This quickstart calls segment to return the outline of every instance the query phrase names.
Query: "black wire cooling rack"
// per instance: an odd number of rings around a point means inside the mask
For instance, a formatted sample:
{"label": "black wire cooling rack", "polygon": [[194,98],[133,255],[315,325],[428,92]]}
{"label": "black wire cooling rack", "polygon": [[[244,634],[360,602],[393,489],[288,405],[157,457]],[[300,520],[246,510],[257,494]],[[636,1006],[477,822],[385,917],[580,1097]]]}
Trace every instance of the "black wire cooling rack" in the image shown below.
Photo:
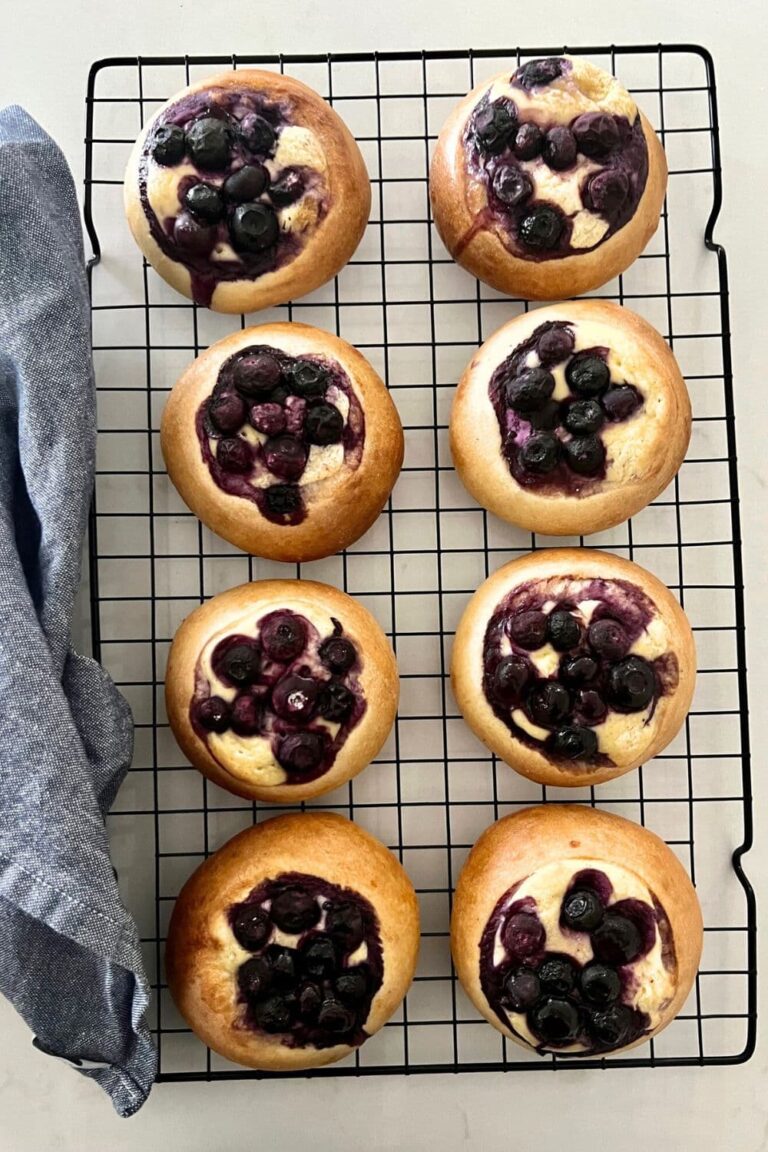
{"label": "black wire cooling rack", "polygon": [[[134,707],[136,759],[109,823],[124,898],[138,919],[155,996],[151,1020],[159,1051],[161,1081],[257,1077],[209,1052],[185,1026],[168,995],[161,967],[167,919],[179,887],[203,858],[240,829],[277,811],[240,800],[208,783],[184,761],[169,732],[161,693],[167,648],[177,625],[200,601],[239,582],[288,572],[336,583],[364,602],[385,627],[396,649],[403,682],[401,713],[379,760],[351,783],[308,807],[335,809],[357,820],[395,850],[420,894],[424,931],[417,977],[403,1007],[386,1027],[346,1061],[314,1076],[455,1071],[730,1064],[746,1061],[754,1049],[756,1020],[756,902],[740,860],[753,842],[743,607],[726,256],[712,236],[722,197],[716,90],[712,58],[700,47],[659,45],[575,49],[622,77],[661,135],[671,165],[669,191],[659,231],[634,266],[600,292],[641,312],[665,334],[678,356],[694,401],[694,432],[688,458],[668,491],[631,522],[588,540],[650,567],[680,596],[696,632],[700,669],[694,706],[679,738],[652,763],[597,790],[541,789],[494,760],[461,722],[446,676],[452,632],[469,595],[487,575],[516,554],[557,542],[506,526],[474,505],[453,473],[447,448],[447,413],[454,385],[473,349],[507,318],[529,307],[477,284],[450,261],[431,224],[427,191],[429,150],[450,108],[476,81],[528,58],[564,49],[320,55],[117,58],[96,62],[88,80],[84,218],[93,248],[92,297],[100,430],[97,484],[89,539],[93,646]],[[247,558],[204,529],[184,508],[167,480],[158,447],[159,418],[167,393],[184,366],[205,346],[232,330],[238,319],[213,315],[176,296],[141,259],[123,222],[120,184],[130,146],[146,118],[175,90],[220,68],[256,65],[297,75],[330,99],[360,141],[374,189],[372,218],[360,249],[335,281],[299,302],[252,318],[252,322],[285,316],[329,328],[361,347],[390,386],[406,429],[406,464],[391,501],[369,533],[342,556],[293,567]],[[600,805],[651,826],[677,851],[697,884],[705,915],[705,950],[696,986],[678,1019],[653,1042],[628,1056],[582,1061],[528,1054],[481,1021],[453,974],[447,940],[451,889],[471,843],[497,817],[528,803],[565,799]]]}

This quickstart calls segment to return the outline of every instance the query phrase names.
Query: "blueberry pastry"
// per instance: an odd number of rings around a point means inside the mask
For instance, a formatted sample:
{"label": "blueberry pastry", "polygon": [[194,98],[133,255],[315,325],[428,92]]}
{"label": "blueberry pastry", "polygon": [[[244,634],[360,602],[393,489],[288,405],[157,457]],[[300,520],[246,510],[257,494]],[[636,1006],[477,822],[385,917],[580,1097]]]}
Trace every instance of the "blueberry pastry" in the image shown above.
{"label": "blueberry pastry", "polygon": [[657,228],[666,187],[667,169],[664,153],[651,125],[619,81],[585,59],[564,56],[530,61],[512,73],[504,72],[480,84],[456,107],[440,133],[430,173],[430,191],[436,227],[453,258],[474,275],[502,292],[528,299],[559,299],[581,294],[602,285],[626,269],[642,251]]}
{"label": "blueberry pastry", "polygon": [[415,891],[398,861],[379,841],[338,814],[316,813],[279,816],[244,830],[207,859],[187,881],[176,902],[170,924],[166,952],[168,986],[179,1010],[203,1042],[230,1061],[263,1070],[305,1069],[341,1060],[382,1027],[403,1000],[414,975],[419,943],[419,914]]}
{"label": "blueberry pastry", "polygon": [[380,751],[394,722],[399,692],[396,659],[384,632],[367,610],[345,593],[324,584],[307,581],[266,580],[238,586],[202,604],[182,623],[171,646],[166,673],[166,704],[169,722],[179,745],[195,767],[215,783],[243,797],[280,803],[296,803],[336,788],[360,772]]}
{"label": "blueberry pastry", "polygon": [[360,352],[338,337],[303,324],[275,323],[239,331],[211,346],[190,365],[173,388],[162,418],[161,444],[169,476],[187,505],[215,533],[247,552],[273,560],[304,561],[325,557],[346,548],[369,529],[387,500],[402,465],[404,446],[401,422],[386,387]]}
{"label": "blueberry pastry", "polygon": [[452,680],[455,697],[466,722],[492,751],[522,775],[546,786],[576,787],[598,784],[626,773],[661,752],[677,734],[689,710],[694,689],[696,656],[691,626],[677,601],[658,579],[638,565],[614,555],[587,549],[553,549],[528,554],[503,566],[480,586],[467,607],[456,632],[452,658]]}
{"label": "blueberry pastry", "polygon": [[188,86],[157,111],[136,142],[126,171],[124,193],[127,218],[134,237],[149,263],[175,290],[218,312],[239,313],[263,309],[306,294],[332,278],[352,256],[367,225],[371,195],[368,174],[356,142],[339,116],[316,92],[291,77],[260,70],[237,70]]}
{"label": "blueberry pastry", "polygon": [[658,496],[676,475],[687,451],[691,428],[691,408],[686,386],[670,349],[656,330],[637,314],[607,301],[589,300],[560,304],[522,314],[501,327],[476,353],[462,376],[454,400],[450,431],[453,460],[462,481],[479,503],[506,521],[546,535],[580,535],[601,531],[629,518]]}
{"label": "blueberry pastry", "polygon": [[700,907],[692,883],[674,852],[654,833],[620,817],[584,806],[548,805],[518,811],[488,828],[476,843],[459,878],[453,904],[451,939],[454,962],[463,988],[482,1015],[507,1037],[538,1052],[573,1057],[598,1057],[642,1044],[667,1026],[680,1011],[693,985],[702,952],[703,931]]}

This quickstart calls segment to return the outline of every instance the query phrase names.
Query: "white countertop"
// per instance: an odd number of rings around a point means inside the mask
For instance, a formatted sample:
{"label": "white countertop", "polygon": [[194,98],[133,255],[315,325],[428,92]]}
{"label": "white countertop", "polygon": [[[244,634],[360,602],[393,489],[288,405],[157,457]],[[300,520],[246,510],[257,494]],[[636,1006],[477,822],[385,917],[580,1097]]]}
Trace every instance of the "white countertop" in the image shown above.
{"label": "white countertop", "polygon": [[[542,4],[487,0],[482,5],[444,0],[389,0],[385,5],[309,0],[265,0],[252,4],[205,0],[105,4],[103,0],[69,0],[68,4],[32,3],[13,7],[5,0],[0,103],[22,103],[62,145],[79,184],[83,167],[84,99],[88,66],[99,57],[128,54],[341,51],[528,45],[698,42],[713,51],[717,71],[725,197],[716,237],[729,252],[736,405],[745,560],[757,844],[745,863],[760,898],[768,898],[768,848],[761,818],[768,800],[763,750],[768,740],[768,718],[762,699],[768,688],[763,652],[768,642],[764,556],[768,547],[765,441],[767,339],[765,321],[766,230],[762,192],[768,185],[764,0],[727,5],[717,0],[642,0],[617,5],[591,0],[547,0]],[[292,1152],[361,1149],[492,1149],[633,1152],[644,1149],[756,1152],[768,1148],[768,1049],[762,1043],[750,1064],[734,1067],[535,1074],[393,1077],[305,1082],[229,1083],[159,1086],[142,1112],[129,1121],[118,1121],[98,1087],[32,1049],[27,1028],[4,1001],[0,1006],[0,1142],[3,1152],[182,1148],[186,1152],[252,1147]]]}

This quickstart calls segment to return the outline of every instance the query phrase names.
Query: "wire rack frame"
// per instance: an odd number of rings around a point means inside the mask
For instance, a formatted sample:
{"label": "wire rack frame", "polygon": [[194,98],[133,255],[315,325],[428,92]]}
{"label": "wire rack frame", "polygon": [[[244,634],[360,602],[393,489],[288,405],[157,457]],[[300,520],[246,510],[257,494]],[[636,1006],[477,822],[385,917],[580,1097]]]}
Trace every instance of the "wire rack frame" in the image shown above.
{"label": "wire rack frame", "polygon": [[[110,822],[125,900],[137,915],[155,996],[152,1021],[163,1081],[270,1078],[229,1064],[199,1043],[175,1012],[161,973],[166,918],[182,880],[230,833],[278,809],[238,801],[202,779],[171,749],[161,698],[165,656],[175,620],[228,583],[274,574],[275,567],[235,553],[174,502],[157,449],[158,405],[168,391],[164,357],[179,352],[189,359],[224,331],[210,332],[211,315],[165,290],[144,260],[126,292],[92,274],[103,253],[98,227],[106,234],[117,203],[105,198],[122,180],[104,159],[117,148],[122,163],[146,115],[184,83],[212,68],[257,65],[302,75],[328,98],[352,125],[372,173],[374,209],[366,238],[348,267],[329,287],[273,313],[324,325],[358,344],[381,371],[402,411],[408,449],[401,480],[375,528],[352,549],[322,566],[295,565],[295,574],[327,579],[364,600],[384,624],[398,655],[405,696],[390,742],[363,776],[307,807],[340,810],[381,835],[412,874],[424,911],[422,956],[414,985],[402,1009],[376,1037],[341,1064],[300,1076],[737,1064],[751,1058],[756,1038],[756,905],[742,862],[753,838],[742,569],[726,254],[713,236],[723,197],[713,58],[696,44],[568,48],[635,79],[626,83],[643,105],[656,101],[656,126],[670,157],[670,190],[657,237],[634,266],[600,293],[643,312],[663,331],[682,362],[694,402],[694,440],[679,476],[648,510],[613,533],[588,540],[643,562],[666,580],[691,616],[700,653],[699,690],[682,736],[651,765],[598,790],[556,791],[525,782],[468,737],[449,692],[447,654],[457,615],[478,582],[511,556],[551,543],[496,522],[455,486],[445,443],[447,401],[463,360],[500,322],[529,304],[500,297],[456,270],[434,234],[426,191],[430,148],[448,107],[484,74],[531,57],[564,52],[556,48],[309,55],[121,57],[95,62],[89,76],[86,103],[85,222],[93,253],[90,263],[101,446],[89,536],[92,645],[135,707],[137,757]],[[469,846],[486,824],[521,805],[570,799],[619,811],[658,831],[681,857],[698,885],[705,913],[705,953],[695,988],[677,1020],[648,1046],[630,1055],[582,1060],[527,1054],[480,1020],[455,979],[447,947],[447,922],[454,879]],[[692,237],[711,260],[685,285],[677,236]],[[352,322],[362,314],[379,318],[375,339]],[[418,340],[404,319],[411,309],[425,309]],[[717,363],[688,364],[691,350],[706,347]],[[700,144],[697,151],[674,164],[675,142]],[[144,575],[137,592],[130,578],[137,563]],[[704,229],[691,222],[698,202]],[[176,320],[190,323],[181,342]]]}

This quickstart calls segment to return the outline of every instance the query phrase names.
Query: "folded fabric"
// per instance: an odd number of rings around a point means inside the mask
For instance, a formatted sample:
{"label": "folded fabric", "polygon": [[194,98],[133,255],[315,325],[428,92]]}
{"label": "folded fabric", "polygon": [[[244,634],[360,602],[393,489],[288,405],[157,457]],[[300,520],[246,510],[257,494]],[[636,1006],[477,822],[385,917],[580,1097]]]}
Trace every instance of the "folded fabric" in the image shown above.
{"label": "folded fabric", "polygon": [[81,1072],[102,1084],[120,1115],[132,1115],[146,1099],[156,1072],[156,1056],[146,1019],[150,994],[135,923],[121,902],[109,854],[104,819],[131,760],[133,728],[129,707],[98,664],[71,651],[70,632],[95,465],[95,398],[90,343],[89,305],[79,212],[72,178],[59,148],[20,107],[0,110],[0,701],[0,988],[34,1031],[38,1048],[77,1063]]}

